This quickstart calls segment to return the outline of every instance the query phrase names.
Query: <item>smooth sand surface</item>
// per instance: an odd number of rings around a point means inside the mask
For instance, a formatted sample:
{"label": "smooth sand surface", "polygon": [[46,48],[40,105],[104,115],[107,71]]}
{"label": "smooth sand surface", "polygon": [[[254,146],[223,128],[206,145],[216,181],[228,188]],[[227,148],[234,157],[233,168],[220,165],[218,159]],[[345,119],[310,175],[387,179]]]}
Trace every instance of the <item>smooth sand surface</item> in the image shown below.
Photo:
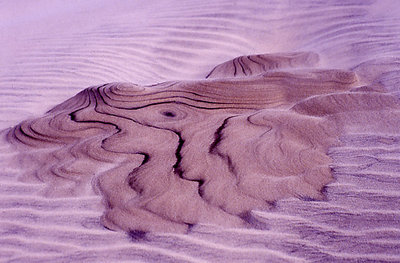
{"label": "smooth sand surface", "polygon": [[72,4],[44,0],[34,5],[28,2],[1,3],[0,41],[6,52],[1,57],[0,89],[1,101],[0,110],[2,131],[0,186],[1,211],[0,224],[0,259],[5,262],[296,262],[400,262],[400,218],[399,173],[400,169],[399,42],[400,25],[396,1],[339,1],[317,2],[306,1],[248,2],[216,1],[162,1],[143,3],[119,1],[113,4],[98,0]]}

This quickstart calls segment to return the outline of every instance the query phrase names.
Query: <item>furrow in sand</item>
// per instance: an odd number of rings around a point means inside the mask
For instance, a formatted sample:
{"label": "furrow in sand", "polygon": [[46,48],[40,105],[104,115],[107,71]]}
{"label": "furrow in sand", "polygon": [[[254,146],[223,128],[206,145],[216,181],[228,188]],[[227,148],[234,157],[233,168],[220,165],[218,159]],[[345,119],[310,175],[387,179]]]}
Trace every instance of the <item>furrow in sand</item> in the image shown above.
{"label": "furrow in sand", "polygon": [[213,250],[217,250],[217,252],[210,252],[213,253],[232,253],[234,258],[236,254],[263,254],[267,256],[269,255],[275,257],[292,261],[300,262],[304,261],[304,259],[288,255],[278,250],[269,249],[264,247],[265,248],[254,248],[248,247],[246,248],[234,246],[230,246],[226,244],[226,239],[225,242],[214,242],[200,238],[192,237],[194,236],[178,235],[171,235],[176,238],[174,242],[184,243],[193,246],[199,246]]}
{"label": "furrow in sand", "polygon": [[[363,166],[368,166],[377,164],[382,165],[396,166],[400,165],[400,158],[392,158],[400,156],[400,152],[385,152],[379,151],[370,153],[366,152],[354,151],[350,152],[331,154],[331,155],[336,161],[340,162],[340,166],[347,165],[351,165],[351,164]],[[382,155],[392,155],[389,157],[382,157]]]}
{"label": "furrow in sand", "polygon": [[400,160],[400,149],[398,144],[393,144],[385,146],[365,147],[357,147],[335,148],[330,151],[330,156],[334,158],[338,162],[343,163],[344,161],[339,158],[342,157],[369,157],[367,156],[376,157],[387,157],[382,160]]}
{"label": "furrow in sand", "polygon": [[[380,249],[380,253],[375,251],[366,249],[365,251],[360,251],[356,243],[354,244],[349,243],[348,246],[344,245],[345,241],[341,240],[343,247],[338,247],[337,250],[332,250],[332,247],[328,245],[326,246],[320,244],[320,240],[315,240],[315,242],[306,239],[302,239],[292,243],[288,243],[287,247],[291,249],[290,252],[293,254],[298,254],[306,258],[312,262],[359,262],[357,261],[366,262],[370,261],[373,262],[397,262],[400,258],[397,252],[398,248],[395,247],[391,253],[386,253],[386,248]],[[374,248],[374,244],[371,244],[370,248]],[[362,247],[362,241],[359,246]],[[387,247],[390,248],[390,245]]]}
{"label": "furrow in sand", "polygon": [[[21,217],[24,213],[30,214],[28,215],[32,217],[30,220],[36,221],[34,217],[41,217],[46,218],[44,217],[54,218],[54,219],[59,216],[62,217],[69,215],[74,216],[89,217],[94,216],[99,214],[99,212],[97,211],[85,211],[70,209],[68,210],[66,209],[54,212],[55,211],[49,211],[37,210],[33,208],[22,208],[16,207],[14,208],[6,209],[2,211],[5,215],[4,219],[8,216],[10,217],[13,215],[19,215],[20,213]],[[62,220],[64,219],[59,219]]]}
{"label": "furrow in sand", "polygon": [[0,190],[0,196],[4,197],[6,196],[13,195],[17,195],[26,196],[33,195],[39,190],[43,187],[43,184],[38,184],[36,187],[31,184],[21,183],[17,183],[11,182],[7,179],[3,180],[2,181],[0,176],[0,183],[1,181]]}
{"label": "furrow in sand", "polygon": [[81,249],[85,247],[93,247],[102,246],[111,243],[115,245],[127,243],[123,234],[114,232],[104,232],[104,229],[91,229],[80,227],[65,227],[61,225],[55,226],[44,226],[40,224],[28,224],[2,220],[0,221],[1,229],[0,231],[3,238],[12,238],[17,237],[25,239],[30,239],[49,243],[55,241],[62,243],[81,247]]}
{"label": "furrow in sand", "polygon": [[[32,72],[31,76],[25,74],[23,75],[16,75],[1,79],[1,85],[3,86],[21,84],[23,85],[25,81],[31,80],[31,83],[50,83],[54,84],[59,83],[58,85],[65,83],[71,83],[69,79],[72,79],[72,77],[79,78],[89,77],[93,80],[93,76],[99,76],[96,78],[99,83],[107,82],[107,79],[117,79],[122,76],[127,76],[129,72],[123,73],[124,69],[121,69],[117,66],[113,68],[112,64],[109,64],[102,58],[103,61],[94,61],[88,62],[74,61],[70,60],[69,63],[71,69],[69,71],[68,67],[60,67],[56,63],[46,62],[50,65],[54,64],[54,66],[60,69],[51,71],[43,72],[37,72],[39,71]],[[35,68],[36,67],[45,63],[38,61],[31,61],[31,66]],[[84,70],[82,71],[77,71],[73,68],[78,68],[83,66]],[[101,71],[104,75],[98,75]],[[32,81],[33,77],[35,81]]]}
{"label": "furrow in sand", "polygon": [[[239,45],[249,44],[249,42],[246,38],[237,35],[231,32],[225,30],[226,27],[216,24],[212,25],[212,24],[201,25],[195,24],[175,25],[162,24],[151,27],[158,30],[161,32],[165,32],[168,34],[168,38],[173,38],[177,40],[186,40],[190,39],[193,41],[203,41],[210,44],[223,44],[228,47],[234,47],[234,45],[241,46]],[[189,50],[194,51],[185,46],[181,47],[184,50]],[[162,37],[162,41],[165,41],[166,39]]]}
{"label": "furrow in sand", "polygon": [[[95,55],[88,59],[82,59],[83,54],[77,54],[76,59],[61,58],[57,60],[62,60],[63,64],[64,65],[60,66],[60,61],[54,60],[50,61],[42,58],[31,58],[24,63],[29,64],[33,68],[40,68],[31,73],[31,75],[25,74],[18,75],[14,73],[6,77],[2,77],[1,84],[4,85],[9,81],[13,80],[14,84],[25,79],[35,79],[43,82],[52,80],[45,78],[55,78],[54,82],[65,79],[72,79],[67,77],[69,73],[76,78],[83,79],[87,77],[93,78],[93,76],[102,77],[98,80],[105,82],[110,78],[118,79],[120,77],[128,76],[133,73],[130,69],[128,72],[126,65],[122,66],[120,62],[120,64],[113,63],[115,57],[107,57],[107,54],[103,54],[101,50],[99,55]],[[124,57],[127,65],[130,59],[135,59],[134,53]],[[43,71],[39,69],[45,65],[52,66],[52,70]],[[84,70],[76,70],[81,67]],[[61,79],[60,75],[65,75]],[[103,73],[104,75],[99,75],[99,73]]]}
{"label": "furrow in sand", "polygon": [[[351,224],[347,228],[337,227],[341,225],[339,221],[337,225],[331,225],[324,223],[324,218],[320,218],[323,216],[332,216],[332,220],[336,216],[341,216],[349,218],[353,216],[362,217],[362,214],[358,213],[352,213],[353,209],[346,206],[323,204],[321,206],[317,206],[301,205],[299,202],[281,201],[282,204],[285,203],[280,212],[276,213],[269,213],[258,211],[253,212],[265,222],[269,225],[273,225],[272,223],[268,224],[268,221],[273,221],[275,223],[281,222],[285,224],[306,225],[313,228],[328,232],[331,231],[342,234],[342,235],[351,236],[367,235],[371,232],[379,233],[381,231],[385,232],[389,229],[396,233],[400,231],[400,227],[393,225],[387,225],[372,227],[362,227],[354,231]],[[291,209],[291,205],[295,206],[299,206],[298,215],[294,216],[290,214]],[[382,215],[388,215],[390,218],[393,214],[393,211],[383,211]],[[314,215],[311,218],[306,216],[308,211],[312,211]],[[374,211],[366,210],[364,215],[374,214]],[[278,231],[272,227],[271,230]],[[377,209],[377,213],[381,212]]]}
{"label": "furrow in sand", "polygon": [[110,262],[132,262],[133,259],[136,262],[156,261],[171,262],[187,262],[200,263],[207,262],[197,257],[193,257],[180,252],[171,251],[171,250],[137,244],[132,244],[130,245],[120,246],[115,248],[101,247],[98,249],[88,249],[82,250],[72,253],[66,253],[61,256],[51,256],[43,255],[39,256],[35,254],[18,255],[7,262],[23,262],[27,261],[32,262],[42,262],[46,261],[53,262],[78,261],[82,258],[82,254],[84,254],[84,258],[86,262],[98,262],[99,259]]}
{"label": "furrow in sand", "polygon": [[35,255],[48,254],[52,256],[82,250],[82,247],[76,246],[72,244],[66,244],[62,242],[58,242],[53,240],[47,242],[39,239],[34,239],[27,237],[22,238],[18,236],[14,237],[0,237],[0,244],[3,249],[9,249],[14,250],[15,255],[28,254]]}
{"label": "furrow in sand", "polygon": [[400,165],[397,161],[394,163],[379,163],[379,162],[363,164],[357,164],[356,162],[353,164],[343,165],[337,166],[333,166],[333,168],[336,172],[341,173],[356,173],[361,171],[365,173],[378,173],[382,172],[395,174],[392,176],[394,177],[398,177],[398,173],[400,169]]}
{"label": "furrow in sand", "polygon": [[[51,223],[55,225],[64,225],[69,224],[73,225],[75,224],[81,227],[87,223],[88,227],[92,223],[93,223],[93,226],[99,223],[97,221],[92,219],[98,217],[99,213],[95,211],[77,211],[73,209],[58,211],[46,211],[38,210],[30,208],[11,208],[2,210],[2,220],[8,221],[12,221],[13,216],[14,217],[20,220],[29,224],[33,224],[41,221],[42,220],[47,222],[47,224]],[[102,229],[100,226],[97,228]],[[96,222],[89,222],[91,221],[96,221]]]}
{"label": "furrow in sand", "polygon": [[[345,178],[349,181],[353,180],[352,177],[355,179],[356,178],[362,180],[369,180],[383,183],[387,182],[388,183],[392,183],[396,181],[397,181],[400,176],[399,174],[395,172],[381,171],[375,171],[377,172],[371,171],[372,172],[353,171],[355,172],[348,173],[344,173],[336,172],[336,175]],[[396,185],[392,185],[391,187],[397,187]]]}
{"label": "furrow in sand", "polygon": [[47,211],[62,211],[66,209],[73,209],[93,211],[97,211],[97,205],[101,198],[97,196],[91,197],[66,198],[52,199],[44,198],[36,195],[32,196],[8,195],[1,198],[5,201],[0,204],[0,209],[10,209],[16,207]]}
{"label": "furrow in sand", "polygon": [[392,191],[385,189],[355,189],[351,187],[345,187],[341,186],[341,187],[337,189],[343,193],[347,193],[350,197],[351,195],[360,196],[369,196],[367,195],[374,196],[380,196],[384,198],[400,198],[400,194],[399,191],[393,190]]}
{"label": "furrow in sand", "polygon": [[[257,248],[264,250],[269,250],[276,251],[280,254],[289,254],[296,257],[290,259],[292,260],[306,258],[325,258],[324,254],[334,256],[338,252],[342,253],[346,251],[350,254],[359,243],[360,248],[356,257],[375,257],[376,254],[378,258],[385,254],[394,257],[396,254],[397,248],[400,244],[397,241],[381,242],[376,246],[377,243],[369,242],[367,237],[348,237],[335,234],[330,232],[329,236],[322,237],[324,232],[319,232],[315,229],[315,234],[319,233],[318,237],[310,237],[305,233],[300,232],[299,238],[294,239],[283,237],[274,241],[267,238],[262,238],[258,236],[257,241],[254,241],[254,236],[245,237],[241,236],[232,236],[225,234],[219,237],[214,235],[206,236],[200,236],[201,240],[213,243],[224,244],[225,247],[228,244],[233,247],[237,247],[246,248],[237,250],[245,254],[248,247]],[[170,240],[161,238],[156,242],[164,246],[171,247]],[[193,246],[189,240],[183,242],[175,240],[180,247],[189,247]],[[343,246],[331,247],[331,239],[340,240],[343,242]],[[213,250],[206,251],[207,253],[214,254]],[[228,255],[224,258],[230,258]]]}
{"label": "furrow in sand", "polygon": [[[234,230],[229,229],[221,231],[216,230],[211,232],[205,230],[192,233],[197,237],[207,240],[212,240],[215,242],[227,242],[233,246],[240,246],[244,247],[257,245],[262,246],[266,244],[281,243],[289,242],[294,243],[304,238],[304,234],[300,232],[294,231],[290,233],[278,228],[274,229],[274,222],[280,222],[276,220],[281,220],[282,226],[287,224],[300,225],[305,224],[315,229],[315,232],[321,231],[322,232],[330,232],[332,236],[340,236],[371,242],[379,241],[386,242],[397,244],[399,243],[400,232],[400,228],[382,228],[370,229],[359,231],[345,230],[328,226],[329,225],[317,224],[312,224],[308,222],[301,223],[301,220],[288,220],[283,217],[279,219],[277,218],[272,219],[270,228],[275,230],[253,230],[249,232],[246,230]],[[254,243],[252,241],[256,235],[258,242]],[[263,222],[268,224],[268,221]],[[277,244],[276,247],[280,247]]]}

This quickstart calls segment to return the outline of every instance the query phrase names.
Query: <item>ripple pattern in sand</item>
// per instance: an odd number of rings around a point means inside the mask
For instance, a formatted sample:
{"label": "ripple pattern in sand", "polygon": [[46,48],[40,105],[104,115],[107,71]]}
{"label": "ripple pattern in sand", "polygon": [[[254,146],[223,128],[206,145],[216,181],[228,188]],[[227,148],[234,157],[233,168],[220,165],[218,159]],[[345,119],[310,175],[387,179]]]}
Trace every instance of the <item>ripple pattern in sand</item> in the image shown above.
{"label": "ripple pattern in sand", "polygon": [[[311,50],[322,55],[321,65],[350,69],[360,63],[374,58],[378,72],[390,58],[389,71],[378,78],[377,85],[399,95],[398,83],[399,27],[396,2],[390,6],[390,1],[328,1],[319,2],[294,1],[252,1],[244,3],[230,1],[188,2],[184,5],[168,4],[156,11],[150,7],[151,16],[139,27],[132,7],[126,7],[121,11],[102,16],[101,10],[97,10],[99,19],[78,30],[54,30],[19,39],[11,54],[12,59],[6,59],[0,74],[2,127],[6,128],[41,112],[73,95],[79,90],[94,83],[125,81],[148,83],[175,79],[204,77],[214,65],[239,55],[259,53]],[[226,230],[205,226],[194,228],[190,236],[172,235],[153,235],[144,240],[137,233],[130,236],[103,230],[98,220],[102,204],[98,196],[53,199],[39,198],[36,194],[44,185],[16,181],[20,171],[9,168],[6,157],[12,150],[2,146],[1,199],[2,246],[0,256],[4,262],[60,262],[85,260],[89,262],[127,260],[145,261],[198,262],[221,261],[286,262],[399,262],[399,211],[397,207],[399,186],[399,136],[397,131],[378,133],[374,131],[350,131],[341,137],[342,146],[331,149],[330,155],[334,160],[334,175],[337,180],[326,188],[327,202],[308,202],[291,199],[279,202],[272,213],[253,212],[255,218],[270,227],[266,230]],[[89,17],[89,13],[90,8],[82,11],[83,15]],[[7,10],[7,2],[2,2],[3,10]],[[154,18],[155,23],[147,22]]]}

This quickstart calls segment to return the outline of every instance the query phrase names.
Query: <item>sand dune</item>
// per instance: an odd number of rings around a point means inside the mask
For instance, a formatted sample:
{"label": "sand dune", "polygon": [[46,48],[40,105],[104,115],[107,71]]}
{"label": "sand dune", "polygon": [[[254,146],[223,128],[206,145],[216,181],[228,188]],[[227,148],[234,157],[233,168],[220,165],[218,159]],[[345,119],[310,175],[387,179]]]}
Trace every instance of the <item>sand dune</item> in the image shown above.
{"label": "sand dune", "polygon": [[[192,1],[114,1],[90,0],[80,3],[42,0],[33,4],[28,1],[0,2],[0,41],[2,48],[0,59],[0,127],[9,129],[1,135],[8,140],[0,143],[0,262],[137,262],[400,262],[399,151],[399,37],[398,3],[391,0],[369,1]],[[174,202],[184,195],[185,203]]]}
{"label": "sand dune", "polygon": [[[17,158],[17,163],[29,163],[29,172],[23,175],[25,180],[38,180],[47,184],[43,194],[48,197],[73,196],[84,196],[90,182],[95,187],[94,191],[103,197],[106,211],[101,220],[107,228],[132,232],[187,232],[195,223],[214,224],[231,227],[251,227],[252,221],[247,217],[253,209],[267,210],[278,199],[293,197],[315,200],[323,200],[322,188],[333,179],[330,169],[331,160],[326,154],[329,147],[336,143],[344,128],[364,126],[367,122],[361,117],[385,119],[400,125],[400,105],[393,95],[357,88],[360,82],[354,72],[339,70],[301,70],[285,73],[284,68],[307,67],[319,60],[315,53],[294,53],[296,54],[256,55],[236,58],[215,67],[207,77],[214,80],[170,82],[145,87],[127,83],[112,83],[86,89],[72,98],[50,110],[44,117],[23,122],[10,130],[7,136],[8,141],[20,148],[21,153]],[[375,129],[383,132],[383,127],[374,120]],[[114,166],[99,173],[101,167]]]}

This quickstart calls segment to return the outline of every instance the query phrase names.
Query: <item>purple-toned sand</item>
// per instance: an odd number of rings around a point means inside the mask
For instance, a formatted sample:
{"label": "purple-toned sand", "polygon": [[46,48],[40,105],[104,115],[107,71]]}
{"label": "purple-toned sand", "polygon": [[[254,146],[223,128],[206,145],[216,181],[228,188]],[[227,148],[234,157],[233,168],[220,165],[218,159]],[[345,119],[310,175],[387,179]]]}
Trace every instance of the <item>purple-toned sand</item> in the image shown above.
{"label": "purple-toned sand", "polygon": [[365,262],[400,262],[400,29],[399,8],[396,1],[184,1],[153,1],[145,2],[92,0],[81,3],[42,0],[38,2],[18,1],[0,3],[0,42],[2,47],[0,81],[1,118],[0,171],[0,262]]}

